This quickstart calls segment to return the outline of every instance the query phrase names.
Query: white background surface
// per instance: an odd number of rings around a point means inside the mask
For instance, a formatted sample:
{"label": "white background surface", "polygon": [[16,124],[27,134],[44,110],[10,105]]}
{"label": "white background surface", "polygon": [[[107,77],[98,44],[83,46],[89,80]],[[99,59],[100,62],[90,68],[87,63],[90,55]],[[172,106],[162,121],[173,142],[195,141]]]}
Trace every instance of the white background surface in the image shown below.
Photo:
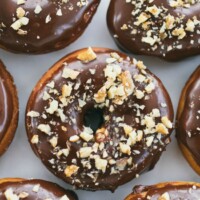
{"label": "white background surface", "polygon": [[[34,154],[27,140],[24,121],[24,116],[26,104],[29,96],[33,88],[42,75],[60,58],[73,51],[81,48],[90,46],[107,47],[117,49],[117,48],[108,31],[106,23],[106,14],[109,1],[107,0],[102,0],[99,8],[91,23],[83,35],[74,43],[63,50],[49,54],[36,56],[18,55],[10,53],[0,50],[0,57],[3,61],[14,78],[17,85],[20,105],[20,115],[18,129],[14,141],[8,150],[0,159],[0,178],[11,177],[40,178],[58,183],[66,188],[72,188],[72,187],[58,179],[48,171]],[[172,143],[167,147],[167,151],[163,153],[162,157],[156,166],[152,171],[142,175],[138,178],[118,188],[114,194],[108,191],[92,192],[78,190],[77,192],[80,200],[121,200],[132,191],[132,186],[139,184],[152,184],[163,181],[173,181],[177,180],[186,181],[199,181],[199,176],[191,169],[178,148],[176,140],[173,132]],[[133,55],[138,59],[142,59],[152,72],[156,74],[163,82],[171,96],[175,111],[176,111],[179,98],[182,89],[189,76],[200,63],[200,56],[192,57],[183,61],[174,63],[169,63],[156,58]]]}

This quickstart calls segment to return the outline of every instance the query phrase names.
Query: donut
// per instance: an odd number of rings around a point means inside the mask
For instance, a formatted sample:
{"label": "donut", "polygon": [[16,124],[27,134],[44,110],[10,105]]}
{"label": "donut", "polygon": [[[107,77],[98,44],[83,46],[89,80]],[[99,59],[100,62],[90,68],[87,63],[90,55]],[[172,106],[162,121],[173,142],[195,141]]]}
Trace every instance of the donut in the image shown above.
{"label": "donut", "polygon": [[110,3],[107,15],[107,22],[109,30],[115,41],[120,48],[126,51],[136,54],[152,56],[156,56],[169,61],[175,61],[194,55],[200,55],[200,49],[200,0],[154,0],[150,1],[144,0],[111,0]]}
{"label": "donut", "polygon": [[0,199],[5,200],[20,200],[18,199],[35,200],[35,199],[42,200],[78,200],[78,199],[75,193],[69,190],[66,190],[57,185],[57,184],[42,180],[36,179],[26,180],[28,179],[14,178],[3,178],[5,179],[0,179]]}
{"label": "donut", "polygon": [[18,119],[19,107],[18,102],[17,91],[12,77],[5,67],[1,60],[0,61],[0,155],[1,155],[5,152],[12,141],[18,124]]}
{"label": "donut", "polygon": [[164,183],[160,183],[155,185],[149,186],[137,186],[133,189],[133,193],[126,197],[125,200],[144,200],[148,199],[155,200],[178,200],[176,199],[198,200],[200,195],[200,185],[199,183],[191,182],[166,182]]}
{"label": "donut", "polygon": [[77,39],[84,31],[92,19],[92,18],[95,13],[100,2],[100,0],[31,0],[1,0],[0,9],[0,47],[6,50],[17,53],[22,53],[39,54],[46,53],[58,50],[63,48],[67,46]]}
{"label": "donut", "polygon": [[193,169],[200,175],[200,160],[199,162],[200,156],[199,157],[200,150],[199,146],[200,138],[200,130],[199,126],[200,118],[200,90],[199,92],[200,84],[200,66],[197,67],[197,68],[191,76],[184,87],[179,101],[179,104],[177,112],[177,116],[176,135],[178,143],[183,154]]}
{"label": "donut", "polygon": [[29,140],[33,150],[49,170],[54,174],[76,188],[95,191],[96,190],[108,190],[113,191],[119,186],[139,176],[140,173],[152,169],[158,160],[162,152],[170,141],[170,134],[172,130],[173,110],[170,98],[166,90],[160,80],[148,70],[143,63],[114,50],[103,48],[92,48],[91,47],[76,51],[66,56],[52,66],[35,86],[27,104],[26,115],[26,127]]}

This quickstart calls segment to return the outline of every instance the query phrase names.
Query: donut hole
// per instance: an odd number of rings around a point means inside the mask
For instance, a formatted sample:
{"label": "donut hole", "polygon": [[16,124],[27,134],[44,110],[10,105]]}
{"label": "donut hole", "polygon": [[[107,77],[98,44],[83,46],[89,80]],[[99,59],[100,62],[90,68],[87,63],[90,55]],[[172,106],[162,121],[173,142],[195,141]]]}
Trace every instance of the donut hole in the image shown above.
{"label": "donut hole", "polygon": [[84,115],[84,126],[89,127],[92,129],[94,133],[100,128],[101,128],[104,123],[103,109],[97,108],[91,108],[87,110],[86,111]]}

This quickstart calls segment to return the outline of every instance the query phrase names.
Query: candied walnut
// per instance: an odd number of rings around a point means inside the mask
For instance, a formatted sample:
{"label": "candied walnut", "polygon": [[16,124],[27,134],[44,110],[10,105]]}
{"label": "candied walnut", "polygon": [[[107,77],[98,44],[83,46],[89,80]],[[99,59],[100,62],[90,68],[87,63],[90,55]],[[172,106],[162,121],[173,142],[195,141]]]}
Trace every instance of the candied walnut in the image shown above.
{"label": "candied walnut", "polygon": [[81,72],[72,69],[66,68],[64,68],[62,75],[62,77],[67,79],[68,78],[73,79],[71,80],[75,80],[78,76],[80,73]]}
{"label": "candied walnut", "polygon": [[25,4],[25,0],[17,0],[17,5],[20,5]]}
{"label": "candied walnut", "polygon": [[47,134],[48,135],[49,135],[51,131],[51,127],[47,124],[41,124],[39,125],[38,125],[37,129],[38,129],[42,132]]}
{"label": "candied walnut", "polygon": [[23,26],[27,25],[29,23],[29,19],[27,17],[23,17],[19,19],[14,22],[11,26],[11,28],[12,28],[17,31]]}
{"label": "candied walnut", "polygon": [[130,135],[130,134],[133,130],[134,129],[130,126],[126,124],[124,124],[123,127],[124,131],[126,135]]}
{"label": "candied walnut", "polygon": [[19,198],[23,199],[29,196],[30,195],[26,192],[22,192],[19,194]]}
{"label": "candied walnut", "polygon": [[67,166],[64,172],[66,176],[66,177],[70,177],[74,174],[77,173],[78,169],[79,171],[79,167],[75,165],[69,165],[71,166]]}
{"label": "candied walnut", "polygon": [[101,128],[97,130],[95,136],[95,141],[98,143],[104,142],[106,139],[108,135],[108,133],[107,129],[103,128]]}
{"label": "candied walnut", "polygon": [[14,194],[12,189],[10,188],[11,189],[7,189],[4,193],[5,196],[7,200],[15,200],[20,198],[15,194]]}
{"label": "candied walnut", "polygon": [[129,71],[125,71],[121,73],[120,78],[122,82],[122,84],[124,87],[125,92],[127,96],[131,95],[133,93],[135,85],[134,87],[134,85],[132,77],[130,72]]}
{"label": "candied walnut", "polygon": [[103,159],[97,157],[95,160],[95,165],[96,169],[101,170],[103,172],[107,171],[106,170],[106,169],[108,162],[107,160]]}
{"label": "candied walnut", "polygon": [[18,7],[20,8],[17,8],[16,13],[18,18],[21,18],[25,16],[25,11],[22,7]]}
{"label": "candied walnut", "polygon": [[67,85],[65,83],[62,87],[62,97],[69,97],[71,94],[72,90],[72,86],[71,85]]}
{"label": "candied walnut", "polygon": [[80,137],[78,135],[74,135],[70,137],[69,140],[71,142],[75,142],[79,141]]}
{"label": "candied walnut", "polygon": [[32,191],[37,193],[38,192],[40,188],[40,184],[38,184],[34,186],[32,190]]}
{"label": "candied walnut", "polygon": [[146,67],[142,61],[138,61],[136,65],[140,70],[145,70],[146,68]]}
{"label": "candied walnut", "polygon": [[159,133],[164,134],[168,134],[169,132],[165,125],[161,123],[160,123],[156,125],[156,131]]}
{"label": "candied walnut", "polygon": [[40,5],[36,5],[34,12],[35,14],[39,14],[42,10],[42,9]]}
{"label": "candied walnut", "polygon": [[166,29],[170,30],[171,29],[174,27],[175,18],[171,15],[169,15],[171,14],[167,15],[166,20]]}
{"label": "candied walnut", "polygon": [[128,163],[127,160],[128,162],[128,158],[124,158],[120,159],[116,161],[116,165],[118,170],[124,170]]}
{"label": "candied walnut", "polygon": [[89,47],[89,48],[77,56],[77,59],[81,60],[82,62],[86,62],[87,63],[92,61],[96,59],[97,57],[97,56],[91,47]]}
{"label": "candied walnut", "polygon": [[158,196],[158,200],[170,200],[170,197],[168,192],[166,192],[159,197]]}
{"label": "candied walnut", "polygon": [[33,135],[32,139],[31,140],[32,145],[33,144],[37,144],[39,141],[39,136],[37,135]]}
{"label": "candied walnut", "polygon": [[165,116],[161,118],[162,123],[168,128],[171,129],[173,126],[171,122],[168,118],[169,117]]}
{"label": "candied walnut", "polygon": [[95,99],[96,103],[103,103],[105,100],[107,95],[106,88],[104,85],[94,96],[94,101]]}
{"label": "candied walnut", "polygon": [[58,137],[54,136],[55,137],[52,137],[49,141],[53,148],[55,148],[57,146],[58,142]]}
{"label": "candied walnut", "polygon": [[177,28],[173,30],[172,35],[179,37],[177,38],[179,39],[183,39],[186,35],[186,33],[184,29],[182,28]]}
{"label": "candied walnut", "polygon": [[186,24],[186,29],[184,29],[190,32],[194,32],[195,26],[194,20],[193,22],[191,19],[189,19]]}
{"label": "candied walnut", "polygon": [[137,17],[137,21],[135,22],[133,23],[138,26],[148,20],[151,16],[143,12]]}
{"label": "candied walnut", "polygon": [[157,16],[161,13],[161,9],[160,9],[155,5],[154,5],[150,7],[147,7],[147,11],[149,12],[156,17],[159,17]]}
{"label": "candied walnut", "polygon": [[83,147],[81,148],[80,148],[79,152],[80,158],[86,158],[90,156],[92,152],[92,148],[90,147]]}
{"label": "candied walnut", "polygon": [[60,200],[68,200],[70,199],[66,196],[68,195],[65,195],[61,197]]}
{"label": "candied walnut", "polygon": [[27,116],[32,117],[39,117],[40,115],[40,113],[35,111],[29,111],[27,114]]}
{"label": "candied walnut", "polygon": [[130,146],[126,144],[120,143],[120,150],[122,153],[130,155],[131,154],[131,150]]}

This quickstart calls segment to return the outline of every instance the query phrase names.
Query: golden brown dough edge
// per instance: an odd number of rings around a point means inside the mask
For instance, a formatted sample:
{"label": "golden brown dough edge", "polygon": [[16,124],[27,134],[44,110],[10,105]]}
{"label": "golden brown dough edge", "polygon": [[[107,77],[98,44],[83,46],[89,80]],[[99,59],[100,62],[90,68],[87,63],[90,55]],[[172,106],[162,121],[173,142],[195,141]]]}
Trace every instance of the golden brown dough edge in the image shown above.
{"label": "golden brown dough edge", "polygon": [[191,186],[195,186],[200,187],[200,183],[192,182],[165,182],[161,183],[149,186],[144,186],[144,188],[141,192],[141,193],[134,192],[127,196],[124,200],[137,200],[135,199],[141,198],[141,200],[144,198],[148,197],[146,196],[149,191],[153,189],[154,190],[165,188],[165,187],[170,185],[170,186],[174,187],[181,186],[186,186],[184,185]]}
{"label": "golden brown dough edge", "polygon": [[11,182],[12,183],[16,182],[20,182],[25,180],[27,179],[17,178],[4,178],[0,179],[0,184]]}

